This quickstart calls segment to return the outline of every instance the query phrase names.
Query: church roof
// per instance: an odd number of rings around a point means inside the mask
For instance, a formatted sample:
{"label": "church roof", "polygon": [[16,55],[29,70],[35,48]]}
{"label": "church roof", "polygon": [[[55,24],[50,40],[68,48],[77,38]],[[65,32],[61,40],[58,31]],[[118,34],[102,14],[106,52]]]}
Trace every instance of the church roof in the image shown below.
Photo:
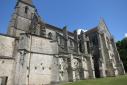
{"label": "church roof", "polygon": [[[45,26],[50,29],[51,28],[53,30],[55,30],[59,32],[63,32],[63,29],[60,28],[52,25],[50,24],[45,23]],[[73,33],[69,31],[68,30],[68,35],[73,36],[75,34]]]}

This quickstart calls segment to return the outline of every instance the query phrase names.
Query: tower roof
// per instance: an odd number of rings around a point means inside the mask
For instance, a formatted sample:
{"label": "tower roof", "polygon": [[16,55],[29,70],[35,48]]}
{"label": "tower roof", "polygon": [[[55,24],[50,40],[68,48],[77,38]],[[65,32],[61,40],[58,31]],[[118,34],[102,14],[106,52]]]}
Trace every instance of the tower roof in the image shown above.
{"label": "tower roof", "polygon": [[18,0],[28,4],[33,5],[32,0]]}

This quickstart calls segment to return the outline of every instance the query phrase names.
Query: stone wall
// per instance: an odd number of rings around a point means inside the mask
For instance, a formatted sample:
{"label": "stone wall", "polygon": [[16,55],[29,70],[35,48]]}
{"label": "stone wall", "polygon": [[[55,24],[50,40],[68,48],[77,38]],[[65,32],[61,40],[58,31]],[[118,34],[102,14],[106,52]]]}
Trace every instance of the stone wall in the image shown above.
{"label": "stone wall", "polygon": [[28,34],[29,35],[25,34],[23,34],[20,36],[20,40],[19,44],[20,42],[19,49],[24,49],[28,51],[36,53],[51,54],[58,54],[58,51],[57,42],[53,42],[55,41],[49,39],[36,36],[32,36]]}
{"label": "stone wall", "polygon": [[[58,59],[54,56],[57,55],[58,55],[57,44],[57,43],[52,41],[52,40],[45,38],[40,37],[27,34],[23,34],[20,36],[19,43],[19,52],[17,56],[16,74],[15,78],[18,80],[14,82],[16,83],[14,84],[18,84],[19,83],[20,85],[25,84],[37,84],[35,85],[49,84],[53,82],[57,82],[59,81],[58,72]],[[22,80],[20,79],[21,77],[22,79]],[[20,82],[17,82],[18,81]]]}
{"label": "stone wall", "polygon": [[[20,34],[18,33],[24,33],[24,31],[27,32],[28,31],[31,24],[31,20],[34,14],[35,10],[36,9],[32,7],[27,5],[28,4],[20,3],[17,2],[17,5],[15,6],[15,10],[12,16],[12,18],[10,22],[8,33],[10,35],[14,36],[19,37]],[[27,6],[27,10],[26,8]]]}
{"label": "stone wall", "polygon": [[31,56],[30,65],[30,69],[29,80],[29,84],[39,85],[46,84],[50,84],[52,80],[52,75],[56,75],[58,74],[53,74],[52,72],[53,66],[52,65],[54,64],[53,60],[53,56],[51,55],[46,55],[36,54],[32,54]]}
{"label": "stone wall", "polygon": [[13,53],[15,44],[15,38],[9,37],[2,35],[0,35],[0,56],[3,57],[13,57]]}
{"label": "stone wall", "polygon": [[[14,79],[14,60],[10,59],[0,59],[0,79],[2,79],[2,83],[6,83],[8,85],[13,85]],[[6,81],[2,78],[7,78],[7,80]],[[1,83],[0,82],[0,84],[1,84]]]}

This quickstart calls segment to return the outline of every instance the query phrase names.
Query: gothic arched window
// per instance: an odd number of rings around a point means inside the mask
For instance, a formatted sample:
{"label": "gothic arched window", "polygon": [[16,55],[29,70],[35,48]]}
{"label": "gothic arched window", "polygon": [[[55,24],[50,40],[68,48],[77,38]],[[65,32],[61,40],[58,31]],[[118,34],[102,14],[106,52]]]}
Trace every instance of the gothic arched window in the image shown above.
{"label": "gothic arched window", "polygon": [[25,13],[27,14],[28,13],[28,9],[29,9],[26,5],[25,8]]}
{"label": "gothic arched window", "polygon": [[70,46],[73,47],[74,47],[74,44],[72,40],[70,40]]}
{"label": "gothic arched window", "polygon": [[51,39],[52,39],[52,33],[50,31],[48,34],[48,38]]}

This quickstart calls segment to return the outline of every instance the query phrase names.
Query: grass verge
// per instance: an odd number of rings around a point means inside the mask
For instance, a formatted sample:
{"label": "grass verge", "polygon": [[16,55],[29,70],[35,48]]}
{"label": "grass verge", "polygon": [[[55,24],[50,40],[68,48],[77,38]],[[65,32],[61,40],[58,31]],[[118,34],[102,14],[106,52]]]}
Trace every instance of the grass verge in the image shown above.
{"label": "grass verge", "polygon": [[127,75],[123,75],[121,76],[115,77],[101,78],[88,80],[84,80],[78,81],[71,83],[63,84],[66,85],[127,85]]}

